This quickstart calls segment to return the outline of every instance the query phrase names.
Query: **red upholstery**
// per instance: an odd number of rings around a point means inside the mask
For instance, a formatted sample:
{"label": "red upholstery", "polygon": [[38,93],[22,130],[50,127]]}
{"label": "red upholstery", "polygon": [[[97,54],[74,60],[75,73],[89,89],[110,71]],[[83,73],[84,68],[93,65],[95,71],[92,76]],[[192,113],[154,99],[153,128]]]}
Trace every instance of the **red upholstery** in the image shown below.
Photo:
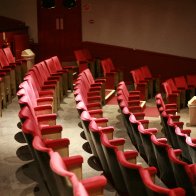
{"label": "red upholstery", "polygon": [[106,89],[115,89],[117,88],[117,84],[122,80],[122,76],[120,79],[120,72],[115,70],[114,66],[111,59],[109,58],[105,58],[107,59],[102,59],[101,61],[101,65],[103,72],[103,76],[106,80]]}
{"label": "red upholstery", "polygon": [[174,81],[176,85],[177,88],[182,91],[183,89],[185,92],[185,105],[195,94],[195,87],[191,85],[188,84],[185,76],[177,76],[179,77],[174,77]]}
{"label": "red upholstery", "polygon": [[193,87],[196,88],[196,75],[194,74],[187,74],[186,76],[187,84],[189,87]]}
{"label": "red upholstery", "polygon": [[145,80],[141,72],[141,70],[137,69],[135,70],[130,71],[130,73],[134,83],[134,86],[135,90],[136,90],[140,91],[140,94],[141,100],[147,100],[148,98],[148,82],[146,81]]}
{"label": "red upholstery", "polygon": [[3,50],[6,56],[9,63],[10,64],[16,64],[17,66],[17,74],[21,74],[17,76],[16,74],[17,84],[18,85],[22,80],[22,79],[26,73],[27,71],[27,61],[24,59],[15,59],[11,50],[10,47],[5,47],[7,48],[3,48]]}
{"label": "red upholstery", "polygon": [[153,179],[154,174],[149,172],[148,170],[144,169],[140,169],[140,174],[147,191],[149,194],[150,195],[156,195],[156,196],[160,195],[177,196],[185,196],[186,194],[185,195],[185,190],[181,188],[177,187],[179,188],[173,188],[169,189],[169,188],[162,187],[156,184],[155,183],[152,179]]}
{"label": "red upholstery", "polygon": [[80,50],[75,50],[74,53],[77,63],[79,67],[79,73],[80,73],[86,69],[89,68],[91,71],[94,77],[96,74],[95,61],[92,57],[89,50],[85,49],[78,49]]}
{"label": "red upholstery", "polygon": [[[142,177],[140,174],[140,170],[142,169],[142,166],[137,164],[136,157],[137,159],[137,152],[129,150],[130,151],[123,152],[119,150],[116,153],[117,158],[122,172],[123,176],[125,180],[125,183],[127,187],[129,195],[147,195],[147,194]],[[154,173],[156,172],[156,169],[153,167],[148,167],[150,168],[145,168],[145,170],[148,170]]]}
{"label": "red upholstery", "polygon": [[[16,64],[10,64],[8,60],[3,51],[4,50],[0,48],[0,70],[1,70],[0,72],[6,73],[6,75],[9,75],[10,79],[9,79],[10,81],[11,95],[14,96],[16,95],[16,83],[18,84],[20,84],[16,82]],[[2,77],[5,74],[1,74]]]}
{"label": "red upholstery", "polygon": [[169,83],[167,81],[162,83],[164,91],[166,95],[166,97],[167,103],[172,104],[174,103],[177,104],[178,112],[180,109],[180,96],[179,91],[173,90]]}
{"label": "red upholstery", "polygon": [[182,151],[180,149],[176,150],[175,150],[171,148],[169,149],[168,150],[168,155],[173,169],[176,181],[178,186],[184,188],[186,192],[187,195],[195,195],[194,187],[196,184],[195,178],[196,176],[196,165],[186,163],[179,159],[180,155]]}

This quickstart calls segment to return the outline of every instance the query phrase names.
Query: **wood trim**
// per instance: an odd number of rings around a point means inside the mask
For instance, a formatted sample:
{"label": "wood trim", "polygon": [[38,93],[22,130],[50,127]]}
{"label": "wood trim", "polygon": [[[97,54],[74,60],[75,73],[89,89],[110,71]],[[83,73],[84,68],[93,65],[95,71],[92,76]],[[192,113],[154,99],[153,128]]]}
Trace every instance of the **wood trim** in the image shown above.
{"label": "wood trim", "polygon": [[192,73],[196,74],[196,59],[166,54],[136,49],[123,47],[104,44],[91,42],[83,42],[82,46],[89,49],[91,52],[93,57],[97,57],[102,58],[111,57],[113,61],[117,68],[123,71],[124,75],[124,80],[129,83],[130,79],[130,73],[129,75],[130,70],[137,68],[143,65],[148,65],[153,75],[161,74],[161,81],[171,77],[183,75],[187,74]]}

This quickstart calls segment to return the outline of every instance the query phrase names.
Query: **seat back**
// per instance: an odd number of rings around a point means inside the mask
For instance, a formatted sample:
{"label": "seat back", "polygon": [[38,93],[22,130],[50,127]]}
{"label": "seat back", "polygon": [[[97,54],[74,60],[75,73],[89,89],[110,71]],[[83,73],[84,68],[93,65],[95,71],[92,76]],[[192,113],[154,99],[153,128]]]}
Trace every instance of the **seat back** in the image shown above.
{"label": "seat back", "polygon": [[185,162],[190,163],[192,163],[192,160],[190,155],[189,148],[186,142],[186,138],[188,137],[187,134],[182,133],[180,128],[177,126],[176,125],[175,131],[178,143],[180,147],[181,150],[182,148],[182,158]]}
{"label": "seat back", "polygon": [[119,194],[126,194],[127,192],[124,179],[120,169],[116,154],[115,152],[118,150],[117,146],[112,145],[110,141],[108,140],[107,135],[106,135],[102,133],[101,136],[101,143],[106,159],[107,162],[111,173],[112,178],[115,188]]}
{"label": "seat back", "polygon": [[84,130],[85,135],[90,145],[93,155],[98,158],[98,156],[95,145],[94,145],[89,129],[89,125],[92,119],[92,118],[89,113],[88,111],[83,111],[80,116],[81,121],[82,125],[82,126]]}
{"label": "seat back", "polygon": [[3,50],[7,58],[9,63],[15,63],[15,57],[14,57],[10,48],[11,47],[5,47],[7,48],[3,48]]}
{"label": "seat back", "polygon": [[60,155],[56,152],[52,153],[50,153],[50,166],[52,170],[54,173],[57,186],[60,191],[61,195],[70,195],[87,196],[88,194],[85,189],[83,185],[81,183],[77,178],[75,174],[67,170],[64,162]]}
{"label": "seat back", "polygon": [[140,134],[138,130],[138,125],[142,124],[138,121],[136,119],[133,113],[130,113],[129,122],[130,120],[130,125],[132,128],[133,133],[136,143],[137,146],[136,147],[138,150],[141,156],[146,162],[148,161],[147,158],[146,153],[144,149],[144,146],[141,139]]}
{"label": "seat back", "polygon": [[193,187],[195,184],[195,174],[196,174],[194,170],[191,170],[188,164],[179,159],[180,155],[182,151],[180,149],[176,150],[175,150],[171,148],[169,149],[168,150],[168,155],[173,169],[177,185],[180,187],[184,188],[186,190],[186,194],[192,196],[190,195],[195,195]]}
{"label": "seat back", "polygon": [[143,66],[139,68],[141,69],[143,75],[144,75],[145,78],[152,78],[152,75],[150,70],[148,66],[146,65]]}
{"label": "seat back", "polygon": [[166,142],[167,142],[166,138],[157,139],[155,135],[152,134],[151,136],[151,140],[153,145],[154,150],[157,161],[158,166],[160,174],[160,178],[169,188],[173,188],[176,187],[176,183],[173,171],[171,164],[169,160],[168,153],[167,153],[169,146]]}
{"label": "seat back", "polygon": [[196,163],[196,139],[194,138],[192,138],[188,136],[186,138],[186,142],[188,146],[190,155],[192,160],[192,163]]}
{"label": "seat back", "polygon": [[0,64],[2,68],[8,66],[9,66],[9,62],[6,56],[5,57],[5,52],[4,54],[3,49],[0,48]]}
{"label": "seat back", "polygon": [[152,129],[147,129],[145,130],[143,125],[140,123],[138,126],[138,130],[142,141],[147,159],[148,162],[147,162],[149,166],[153,166],[157,168],[158,168],[158,166],[155,154],[152,143],[151,139],[151,135],[153,134],[157,135],[155,134],[159,131],[155,129],[154,130]]}
{"label": "seat back", "polygon": [[155,183],[152,179],[153,179],[153,174],[151,174],[148,170],[144,169],[141,169],[140,172],[141,177],[146,188],[147,194],[149,196],[184,196],[186,195],[184,189],[180,188],[167,188],[160,186],[156,184]]}
{"label": "seat back", "polygon": [[98,127],[95,121],[93,120],[92,120],[89,125],[89,127],[90,133],[96,149],[98,155],[103,169],[107,176],[111,179],[111,175],[112,177],[110,170],[104,153],[103,150],[101,143],[101,132]]}
{"label": "seat back", "polygon": [[179,88],[187,90],[185,89],[189,89],[188,88],[187,82],[185,76],[177,76],[179,77],[174,77],[174,80],[173,78],[176,88],[177,86],[177,90]]}
{"label": "seat back", "polygon": [[[116,153],[116,154],[120,168],[122,172],[122,173],[129,195],[146,195],[146,191],[139,171],[142,167],[141,165],[137,165],[137,161],[136,160],[137,156],[137,152],[129,151],[125,152],[118,150]],[[134,152],[136,155],[133,156]]]}

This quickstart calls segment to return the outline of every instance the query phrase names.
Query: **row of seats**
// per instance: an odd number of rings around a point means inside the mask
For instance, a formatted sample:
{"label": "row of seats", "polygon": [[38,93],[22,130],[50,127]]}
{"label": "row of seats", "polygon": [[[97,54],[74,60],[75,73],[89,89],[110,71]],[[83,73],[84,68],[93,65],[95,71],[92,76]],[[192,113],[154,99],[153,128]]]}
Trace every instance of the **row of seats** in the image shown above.
{"label": "row of seats", "polygon": [[21,122],[22,132],[28,145],[33,158],[35,160],[38,172],[40,174],[38,183],[43,185],[50,195],[60,196],[69,195],[85,196],[86,195],[103,195],[103,189],[108,181],[102,176],[96,176],[89,178],[83,179],[82,164],[84,160],[81,155],[69,155],[69,145],[70,143],[69,138],[62,138],[62,126],[56,124],[57,112],[60,103],[62,99],[66,94],[66,82],[69,80],[64,80],[66,77],[67,71],[61,67],[59,70],[55,62],[60,60],[56,56],[36,64],[25,76],[23,81],[19,86],[17,94],[20,107],[19,117]]}
{"label": "row of seats", "polygon": [[2,117],[2,109],[6,108],[9,103],[11,103],[13,97],[15,97],[18,86],[21,82],[23,77],[27,71],[27,64],[26,60],[20,59],[17,60],[15,59],[11,50],[9,47],[5,47],[7,48],[0,48],[0,114]]}
{"label": "row of seats", "polygon": [[176,103],[178,107],[178,111],[180,111],[180,109],[186,107],[189,100],[195,95],[196,95],[196,75],[192,74],[188,74],[185,76],[179,76],[165,80],[162,84],[163,90],[165,94],[166,99],[168,103]]}
{"label": "row of seats", "polygon": [[163,100],[162,96],[159,92],[155,97],[156,104],[161,118],[161,123],[163,127],[163,132],[165,136],[167,139],[167,144],[165,148],[169,149],[168,150],[168,155],[171,163],[171,167],[173,170],[176,181],[177,184],[185,189],[187,193],[188,191],[187,195],[194,195],[195,193],[195,188],[196,184],[195,179],[194,181],[196,175],[195,170],[196,165],[195,162],[195,155],[196,146],[194,143],[194,139],[190,137],[191,130],[183,129],[184,122],[178,121],[180,120],[180,116],[175,114],[177,114],[177,104],[173,103],[174,104],[165,104]]}
{"label": "row of seats", "polygon": [[137,90],[139,90],[141,94],[141,98],[142,100],[146,100],[153,97],[157,92],[160,92],[160,76],[153,76],[148,66],[146,65],[145,65],[130,71],[130,75],[132,79],[134,85],[134,89]]}
{"label": "row of seats", "polygon": [[[114,186],[119,195],[185,195],[185,191],[181,188],[177,187],[171,188],[162,187],[154,183],[153,179],[156,174],[157,170],[155,167],[150,167],[144,168],[140,165],[137,164],[137,160],[138,152],[133,150],[124,151],[125,138],[114,138],[114,127],[108,125],[108,119],[103,117],[103,110],[100,103],[96,98],[97,94],[89,94],[89,90],[94,88],[91,84],[88,91],[84,91],[83,87],[87,81],[81,75],[85,74],[82,72],[79,76],[78,85],[76,85],[75,92],[77,92],[75,95],[76,107],[78,111],[84,131],[85,137],[89,143],[92,153],[96,157],[97,163],[100,163],[103,173],[107,178],[110,183]],[[95,100],[92,102],[88,102],[85,100]],[[78,95],[84,99],[78,99]],[[100,92],[97,88],[95,92],[99,91]],[[138,96],[137,91],[135,96]]]}
{"label": "row of seats", "polygon": [[[144,115],[141,115],[137,120],[135,115],[131,112],[129,110],[126,106],[122,108],[122,106],[119,102],[120,109],[124,120],[124,123],[131,141],[136,148],[139,153],[149,166],[154,166],[157,170],[157,174],[164,183],[170,189],[177,187],[182,187],[186,191],[186,195],[195,195],[195,179],[195,170],[196,164],[189,164],[180,159],[179,158],[183,151],[179,149],[175,149],[171,147],[166,138],[157,138],[156,134],[159,132],[156,128],[148,128],[149,120],[143,120]],[[173,119],[178,117],[171,114],[177,113],[176,104],[162,105],[159,104],[158,110],[165,110],[165,108],[169,112]],[[158,101],[162,103],[162,99]],[[162,122],[163,127],[165,122]],[[118,85],[120,86],[123,84],[121,83]],[[127,96],[131,95],[131,93]],[[121,95],[120,98],[121,101]]]}
{"label": "row of seats", "polygon": [[[155,98],[156,98],[156,104],[159,110],[160,116],[161,116],[161,120],[165,135],[168,140],[168,143],[175,149],[181,149],[182,153],[181,158],[186,162],[190,164],[192,164],[196,163],[196,149],[195,138],[191,138],[191,130],[189,129],[183,129],[184,122],[180,121],[180,116],[178,115],[174,115],[177,111],[176,107],[175,109],[176,104],[165,104],[164,102],[161,94],[157,94]],[[166,109],[163,109],[163,105],[165,105]]]}

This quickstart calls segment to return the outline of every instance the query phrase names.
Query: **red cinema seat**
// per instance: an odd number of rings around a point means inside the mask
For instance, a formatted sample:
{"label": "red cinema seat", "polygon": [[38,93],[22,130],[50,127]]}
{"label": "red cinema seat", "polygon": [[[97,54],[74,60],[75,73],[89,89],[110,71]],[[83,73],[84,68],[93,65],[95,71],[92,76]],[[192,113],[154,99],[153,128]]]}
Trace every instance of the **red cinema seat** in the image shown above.
{"label": "red cinema seat", "polygon": [[56,181],[59,189],[59,191],[63,192],[69,191],[67,194],[82,196],[93,195],[103,195],[103,191],[105,186],[107,182],[106,178],[103,176],[96,176],[89,178],[83,179],[81,175],[76,174],[72,171],[70,171],[71,166],[72,168],[77,167],[80,163],[82,161],[82,157],[78,156],[73,159],[74,158],[63,158],[56,152],[52,153],[50,153],[50,165],[56,177]]}
{"label": "red cinema seat", "polygon": [[194,138],[192,138],[188,136],[186,138],[186,142],[188,146],[190,155],[192,160],[192,163],[196,163],[196,139]]}
{"label": "red cinema seat", "polygon": [[188,84],[186,80],[185,76],[177,76],[179,77],[174,77],[174,79],[173,79],[178,90],[183,91],[183,92],[185,95],[184,94],[185,103],[184,107],[185,107],[187,103],[195,94],[195,88],[191,86],[188,86]]}
{"label": "red cinema seat", "polygon": [[168,148],[168,154],[174,173],[174,174],[177,184],[178,187],[182,187],[186,192],[187,193],[185,194],[190,196],[195,195],[195,191],[194,190],[196,183],[195,179],[196,175],[196,164],[189,164],[183,161],[179,158],[182,151],[179,149],[173,150],[175,149],[170,148],[169,150]]}
{"label": "red cinema seat", "polygon": [[187,74],[186,76],[187,84],[190,88],[194,88],[195,89],[194,94],[195,96],[196,94],[196,74]]}
{"label": "red cinema seat", "polygon": [[148,82],[144,80],[144,79],[140,70],[138,69],[130,71],[130,73],[134,83],[134,89],[138,91],[140,91],[140,96],[141,100],[147,100],[148,98]]}
{"label": "red cinema seat", "polygon": [[159,138],[158,140],[154,134],[151,135],[151,139],[153,146],[154,150],[157,161],[158,167],[160,174],[160,178],[163,182],[164,184],[170,188],[173,188],[177,186],[173,170],[168,156],[168,150],[170,147],[167,143],[167,139],[165,138]]}
{"label": "red cinema seat", "polygon": [[160,76],[153,76],[148,66],[146,65],[145,65],[141,67],[140,68],[145,79],[151,81],[151,83],[152,87],[150,89],[152,90],[151,94],[152,96],[158,93],[159,91],[160,93]]}
{"label": "red cinema seat", "polygon": [[126,183],[123,177],[122,172],[120,168],[116,154],[116,152],[119,148],[119,150],[123,150],[124,146],[125,140],[124,138],[118,138],[111,140],[109,140],[106,134],[102,133],[100,138],[101,140],[101,145],[103,149],[106,160],[109,167],[110,172],[112,177],[112,181],[114,185],[115,188],[120,195],[127,195],[128,189],[127,191],[126,184]]}
{"label": "red cinema seat", "polygon": [[149,171],[145,169],[141,169],[140,172],[141,177],[146,188],[147,194],[149,196],[181,196],[185,196],[186,194],[184,189],[180,187],[172,188],[163,187],[155,183],[154,178],[154,173],[150,172]]}
{"label": "red cinema seat", "polygon": [[117,71],[113,70],[112,69],[111,65],[111,61],[108,57],[107,59],[102,59],[101,61],[101,65],[103,72],[103,76],[106,80],[105,86],[106,84],[106,89],[116,89],[117,87],[117,85],[120,81],[119,77],[119,73]]}
{"label": "red cinema seat", "polygon": [[181,130],[178,126],[176,126],[175,131],[177,139],[179,146],[182,151],[182,160],[190,164],[192,163],[192,159],[190,153],[188,145],[186,142],[186,138],[190,135],[187,134],[190,134],[190,130],[186,131],[185,132],[185,133],[182,131]]}
{"label": "red cinema seat", "polygon": [[166,96],[167,103],[171,104],[175,103],[177,106],[179,112],[181,107],[181,106],[180,102],[181,104],[180,99],[180,95],[179,91],[173,91],[170,84],[166,81],[162,83],[163,88]]}

